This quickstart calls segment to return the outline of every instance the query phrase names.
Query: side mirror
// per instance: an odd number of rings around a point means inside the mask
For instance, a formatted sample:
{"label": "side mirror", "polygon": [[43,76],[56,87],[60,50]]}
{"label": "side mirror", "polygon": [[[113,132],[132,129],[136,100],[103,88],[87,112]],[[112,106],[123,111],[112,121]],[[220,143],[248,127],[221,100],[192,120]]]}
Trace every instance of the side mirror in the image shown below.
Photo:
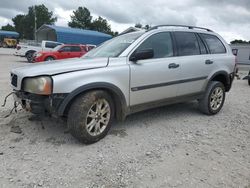
{"label": "side mirror", "polygon": [[153,58],[154,56],[154,50],[152,49],[147,49],[138,51],[137,50],[130,56],[129,60],[135,62],[139,60],[148,59]]}
{"label": "side mirror", "polygon": [[59,49],[58,52],[60,53],[65,52],[61,49]]}

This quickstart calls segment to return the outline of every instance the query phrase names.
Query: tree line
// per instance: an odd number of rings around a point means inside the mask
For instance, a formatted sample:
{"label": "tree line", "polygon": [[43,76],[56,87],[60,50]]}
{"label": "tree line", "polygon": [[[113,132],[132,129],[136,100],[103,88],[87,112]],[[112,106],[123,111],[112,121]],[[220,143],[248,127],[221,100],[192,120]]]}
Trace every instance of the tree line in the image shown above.
{"label": "tree line", "polygon": [[[2,26],[1,30],[11,31],[15,31],[19,33],[21,39],[28,39],[33,40],[34,38],[34,31],[40,27],[44,24],[47,24],[54,25],[57,20],[57,17],[53,16],[53,11],[49,11],[47,7],[43,4],[41,5],[37,5],[28,7],[28,13],[26,14],[19,14],[12,18],[13,25],[9,24]],[[117,32],[112,31],[111,26],[106,19],[105,19],[100,16],[98,18],[94,19],[89,10],[85,7],[78,7],[78,9],[74,11],[72,15],[71,16],[71,21],[68,22],[68,26],[73,28],[77,28],[94,30],[112,35],[113,36],[117,35],[119,33]]]}

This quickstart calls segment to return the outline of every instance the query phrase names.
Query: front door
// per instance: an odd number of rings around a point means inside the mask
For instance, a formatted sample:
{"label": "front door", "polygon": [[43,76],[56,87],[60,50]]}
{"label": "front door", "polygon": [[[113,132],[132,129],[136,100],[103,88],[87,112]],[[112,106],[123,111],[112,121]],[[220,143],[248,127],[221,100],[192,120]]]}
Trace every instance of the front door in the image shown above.
{"label": "front door", "polygon": [[58,59],[65,59],[70,57],[71,50],[71,46],[63,46],[58,52]]}
{"label": "front door", "polygon": [[152,49],[154,50],[154,57],[150,59],[143,60],[139,60],[136,62],[129,61],[131,74],[130,85],[130,106],[140,105],[141,104],[159,101],[159,102],[163,99],[175,97],[177,93],[178,84],[177,86],[174,82],[178,79],[180,72],[178,62],[178,58],[173,56],[174,55],[173,50],[171,33],[167,32],[163,32],[152,35],[142,42],[136,50],[139,51],[141,50]]}

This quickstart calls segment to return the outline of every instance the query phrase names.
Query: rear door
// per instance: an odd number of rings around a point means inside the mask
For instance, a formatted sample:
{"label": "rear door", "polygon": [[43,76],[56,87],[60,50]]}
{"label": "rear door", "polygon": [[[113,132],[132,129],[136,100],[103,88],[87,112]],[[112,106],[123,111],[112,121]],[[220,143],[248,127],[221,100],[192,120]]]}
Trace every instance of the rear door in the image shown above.
{"label": "rear door", "polygon": [[197,34],[192,32],[183,32],[179,31],[174,33],[174,37],[176,42],[177,49],[177,53],[181,71],[179,77],[179,85],[177,93],[177,96],[180,96],[196,94],[202,91],[204,86],[206,82],[206,79],[213,68],[214,64],[213,63],[213,59],[211,59],[211,55],[209,54],[205,44]]}

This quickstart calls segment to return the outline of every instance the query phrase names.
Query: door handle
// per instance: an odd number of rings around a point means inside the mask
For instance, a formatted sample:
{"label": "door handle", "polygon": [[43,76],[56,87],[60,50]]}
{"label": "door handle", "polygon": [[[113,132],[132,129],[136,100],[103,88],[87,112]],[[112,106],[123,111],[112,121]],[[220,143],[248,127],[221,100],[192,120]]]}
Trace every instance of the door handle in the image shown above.
{"label": "door handle", "polygon": [[168,66],[169,69],[176,68],[177,68],[181,65],[174,63],[170,63]]}
{"label": "door handle", "polygon": [[213,64],[213,61],[211,60],[207,60],[206,59],[205,64]]}

